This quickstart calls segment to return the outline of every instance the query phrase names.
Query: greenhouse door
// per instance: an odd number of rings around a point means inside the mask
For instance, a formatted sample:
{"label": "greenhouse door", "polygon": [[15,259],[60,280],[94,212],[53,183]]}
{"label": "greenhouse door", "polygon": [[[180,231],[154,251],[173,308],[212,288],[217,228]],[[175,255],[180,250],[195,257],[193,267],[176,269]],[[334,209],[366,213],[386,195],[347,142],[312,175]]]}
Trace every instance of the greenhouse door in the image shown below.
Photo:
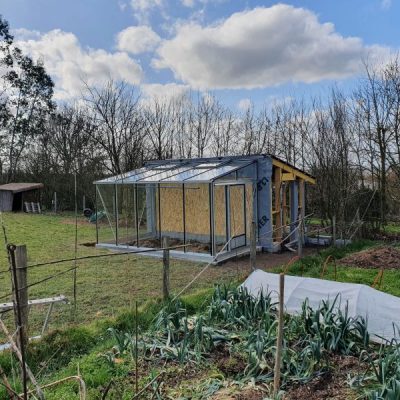
{"label": "greenhouse door", "polygon": [[226,186],[227,214],[226,216],[227,222],[227,240],[229,243],[228,250],[233,250],[240,247],[246,246],[246,239],[247,235],[246,228],[246,188],[244,184],[235,184]]}

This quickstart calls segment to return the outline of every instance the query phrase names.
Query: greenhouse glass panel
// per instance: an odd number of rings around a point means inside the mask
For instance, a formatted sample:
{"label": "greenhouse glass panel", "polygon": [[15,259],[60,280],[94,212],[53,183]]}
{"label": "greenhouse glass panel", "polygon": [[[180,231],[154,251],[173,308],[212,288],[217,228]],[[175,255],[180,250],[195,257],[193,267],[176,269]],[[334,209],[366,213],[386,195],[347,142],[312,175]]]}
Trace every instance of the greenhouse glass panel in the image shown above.
{"label": "greenhouse glass panel", "polygon": [[137,196],[137,216],[138,222],[137,226],[138,242],[138,247],[160,247],[160,242],[159,240],[160,236],[158,230],[158,194],[157,185],[145,184],[136,184]]}
{"label": "greenhouse glass panel", "polygon": [[117,239],[116,234],[116,214],[117,214],[115,198],[115,185],[107,184],[105,185],[96,185],[96,203],[97,217],[97,231],[98,243],[116,244]]}
{"label": "greenhouse glass panel", "polygon": [[117,213],[117,245],[136,246],[136,225],[135,200],[135,185],[121,184],[123,185],[116,185]]}
{"label": "greenhouse glass panel", "polygon": [[227,251],[227,223],[226,219],[227,211],[226,204],[227,198],[226,194],[227,190],[227,186],[220,185],[214,187],[214,229],[215,255],[222,251]]}

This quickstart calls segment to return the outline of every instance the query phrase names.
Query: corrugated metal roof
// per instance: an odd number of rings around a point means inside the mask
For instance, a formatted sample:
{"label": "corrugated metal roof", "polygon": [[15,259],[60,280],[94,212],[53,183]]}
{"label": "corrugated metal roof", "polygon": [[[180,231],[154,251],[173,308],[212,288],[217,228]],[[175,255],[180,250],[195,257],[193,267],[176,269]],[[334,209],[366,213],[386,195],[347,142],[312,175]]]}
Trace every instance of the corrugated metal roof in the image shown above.
{"label": "corrugated metal roof", "polygon": [[12,193],[16,193],[33,190],[36,189],[40,189],[44,187],[45,186],[41,183],[7,183],[9,184],[0,185],[0,191],[11,191]]}

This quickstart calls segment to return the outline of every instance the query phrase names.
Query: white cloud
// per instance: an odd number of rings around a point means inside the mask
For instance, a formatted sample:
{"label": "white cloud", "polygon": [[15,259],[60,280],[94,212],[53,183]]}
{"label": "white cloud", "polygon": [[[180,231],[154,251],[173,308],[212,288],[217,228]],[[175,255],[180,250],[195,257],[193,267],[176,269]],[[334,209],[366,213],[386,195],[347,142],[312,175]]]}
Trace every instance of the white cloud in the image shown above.
{"label": "white cloud", "polygon": [[153,8],[160,7],[163,5],[163,0],[131,0],[131,6],[134,10],[145,11],[149,10]]}
{"label": "white cloud", "polygon": [[119,50],[128,52],[134,54],[138,54],[154,50],[155,46],[160,42],[160,38],[150,27],[146,26],[131,26],[118,33],[117,38],[117,47]]}
{"label": "white cloud", "polygon": [[17,28],[19,29],[14,29],[12,30],[12,34],[19,40],[31,40],[29,39],[35,40],[39,38],[40,38],[41,34],[39,31],[35,30],[31,30],[23,28]]}
{"label": "white cloud", "polygon": [[135,18],[142,24],[147,23],[149,18],[149,14],[155,9],[162,9],[164,6],[164,0],[131,0],[130,4],[132,9],[133,9]]}
{"label": "white cloud", "polygon": [[69,99],[80,95],[83,85],[83,81],[90,85],[100,84],[111,78],[117,80],[123,80],[131,84],[139,84],[143,73],[140,65],[125,52],[119,52],[111,53],[101,49],[83,48],[74,34],[61,31],[62,30],[54,30],[44,34],[37,35],[32,39],[26,39],[26,33],[21,37],[16,37],[16,45],[35,59],[42,59],[47,71],[55,81],[55,95],[56,99]]}
{"label": "white cloud", "polygon": [[381,0],[380,5],[381,3],[381,8],[385,10],[386,10],[390,9],[392,4],[392,0]]}
{"label": "white cloud", "polygon": [[189,92],[190,88],[189,86],[175,83],[171,83],[163,84],[156,83],[152,84],[141,84],[142,98],[143,103],[151,103],[153,100],[169,102],[171,100],[178,100],[182,98]]}
{"label": "white cloud", "polygon": [[237,105],[238,109],[242,111],[247,111],[250,107],[251,109],[252,104],[251,100],[248,98],[244,98],[240,100]]}
{"label": "white cloud", "polygon": [[317,16],[312,11],[283,4],[279,4],[268,8],[258,8],[233,14],[228,18],[213,25],[203,27],[197,23],[191,22],[178,26],[175,37],[164,41],[158,49],[158,59],[153,60],[152,65],[156,68],[171,68],[176,78],[182,80],[197,89],[236,88],[252,88],[273,86],[289,82],[302,82],[311,83],[326,79],[340,79],[354,75],[360,71],[362,58],[385,50],[378,46],[366,47],[358,37],[344,37],[337,33],[333,24],[319,22]]}

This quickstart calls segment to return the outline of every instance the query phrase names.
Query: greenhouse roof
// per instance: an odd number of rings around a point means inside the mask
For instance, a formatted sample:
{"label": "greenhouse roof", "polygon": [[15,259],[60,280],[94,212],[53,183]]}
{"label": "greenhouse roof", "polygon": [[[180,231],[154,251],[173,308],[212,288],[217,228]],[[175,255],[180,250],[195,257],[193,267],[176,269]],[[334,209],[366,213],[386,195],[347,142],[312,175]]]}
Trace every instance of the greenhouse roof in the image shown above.
{"label": "greenhouse roof", "polygon": [[[258,160],[264,158],[272,158],[274,165],[278,162],[277,166],[286,168],[290,171],[313,183],[314,178],[310,175],[293,166],[284,162],[278,158],[269,155],[261,154],[260,155],[238,156],[186,159],[177,159],[150,161],[145,163],[143,167],[126,173],[100,180],[95,182],[97,184],[162,183],[209,183],[222,178],[228,177],[230,174],[243,169],[253,164]],[[256,179],[256,174],[255,170],[251,170],[246,173],[240,174],[240,180],[252,180]]]}
{"label": "greenhouse roof", "polygon": [[250,165],[256,161],[256,157],[222,157],[218,158],[208,158],[173,160],[152,161],[148,162],[141,168],[95,182],[97,184],[159,183],[197,183],[212,182]]}

